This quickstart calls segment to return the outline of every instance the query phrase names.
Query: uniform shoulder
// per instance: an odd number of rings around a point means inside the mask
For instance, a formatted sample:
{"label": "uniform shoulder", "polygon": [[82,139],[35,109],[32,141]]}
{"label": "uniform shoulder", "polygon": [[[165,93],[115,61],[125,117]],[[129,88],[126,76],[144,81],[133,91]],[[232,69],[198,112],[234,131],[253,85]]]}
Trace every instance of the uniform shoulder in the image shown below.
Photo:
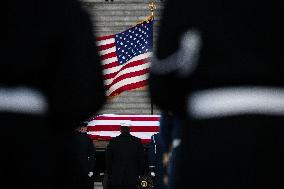
{"label": "uniform shoulder", "polygon": [[120,135],[114,137],[112,137],[110,141],[115,142],[117,142],[123,140],[124,136]]}
{"label": "uniform shoulder", "polygon": [[139,142],[141,142],[141,139],[135,136],[131,135],[131,137],[134,141]]}
{"label": "uniform shoulder", "polygon": [[152,139],[159,137],[158,136],[158,134],[156,133],[152,135],[151,138]]}

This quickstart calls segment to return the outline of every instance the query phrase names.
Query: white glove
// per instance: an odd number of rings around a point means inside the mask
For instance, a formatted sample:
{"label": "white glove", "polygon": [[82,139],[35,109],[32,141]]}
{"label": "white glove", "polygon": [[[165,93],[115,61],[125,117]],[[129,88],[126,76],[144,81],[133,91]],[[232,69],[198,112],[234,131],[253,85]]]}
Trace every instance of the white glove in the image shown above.
{"label": "white glove", "polygon": [[153,172],[152,172],[149,174],[153,177],[155,177],[155,173]]}
{"label": "white glove", "polygon": [[88,175],[90,177],[94,176],[93,175],[93,172],[89,172]]}

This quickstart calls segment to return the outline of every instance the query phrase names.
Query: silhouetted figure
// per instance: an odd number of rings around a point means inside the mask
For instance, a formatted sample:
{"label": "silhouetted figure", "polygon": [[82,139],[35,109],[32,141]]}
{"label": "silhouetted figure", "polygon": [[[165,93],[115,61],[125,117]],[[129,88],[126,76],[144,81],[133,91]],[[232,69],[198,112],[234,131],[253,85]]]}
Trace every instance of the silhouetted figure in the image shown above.
{"label": "silhouetted figure", "polygon": [[160,137],[164,147],[163,158],[164,165],[166,168],[166,170],[164,174],[164,182],[166,182],[167,188],[171,189],[175,188],[175,184],[180,176],[179,175],[180,166],[183,166],[180,162],[181,154],[181,145],[182,129],[184,122],[185,118],[175,115],[170,114],[172,113],[166,112],[162,112],[161,114],[160,125]]}
{"label": "silhouetted figure", "polygon": [[69,188],[92,189],[94,188],[94,184],[95,162],[95,147],[92,140],[87,133],[87,124],[83,123],[72,132],[69,133],[66,137],[65,148],[66,154],[69,158],[64,162],[66,166],[65,173],[66,182]]}
{"label": "silhouetted figure", "polygon": [[144,174],[145,165],[144,155],[144,151],[143,146],[140,139],[130,134],[130,125],[122,124],[121,127],[121,134],[111,140],[107,147],[106,154],[106,171],[108,175],[108,189],[136,189],[138,182],[138,178]]}

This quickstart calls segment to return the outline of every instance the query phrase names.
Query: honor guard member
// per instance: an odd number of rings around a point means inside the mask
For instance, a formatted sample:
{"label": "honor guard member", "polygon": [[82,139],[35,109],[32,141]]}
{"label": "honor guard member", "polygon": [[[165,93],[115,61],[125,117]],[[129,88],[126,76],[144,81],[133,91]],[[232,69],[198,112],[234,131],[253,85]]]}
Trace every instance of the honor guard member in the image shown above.
{"label": "honor guard member", "polygon": [[164,167],[165,165],[164,181],[167,186],[168,189],[172,189],[175,188],[175,182],[176,184],[178,177],[179,179],[179,171],[181,154],[181,143],[182,129],[183,123],[185,118],[173,114],[169,112],[162,112],[161,115],[160,124],[160,128],[159,137],[164,147],[163,157]]}
{"label": "honor guard member", "polygon": [[151,64],[149,83],[152,102],[164,111],[169,111],[176,115],[183,115],[187,117],[187,123],[183,124],[181,150],[182,155],[180,177],[175,188],[192,188],[196,189],[211,188],[225,189],[230,188],[238,189],[251,188],[283,188],[284,166],[284,100],[283,38],[284,27],[280,27],[284,17],[283,3],[272,1],[242,0],[237,1],[211,0],[179,0],[167,0],[164,10],[158,35],[157,48]]}
{"label": "honor guard member", "polygon": [[30,0],[26,1],[16,0],[3,2],[1,6],[1,46],[0,79],[0,122],[1,126],[0,143],[1,154],[0,162],[1,188],[5,187],[10,188],[48,189],[63,188],[62,183],[66,173],[63,167],[64,161],[69,161],[62,146],[64,139],[63,132],[72,131],[81,121],[90,117],[100,109],[105,101],[105,91],[102,78],[101,67],[96,47],[94,41],[93,25],[88,14],[77,0]]}
{"label": "honor guard member", "polygon": [[148,161],[149,171],[152,178],[154,182],[154,188],[157,189],[165,189],[165,186],[163,182],[163,178],[166,170],[165,169],[163,163],[163,155],[165,151],[164,149],[164,145],[161,138],[160,133],[157,133],[151,136],[151,140],[148,151]]}
{"label": "honor guard member", "polygon": [[144,152],[143,146],[140,139],[130,134],[130,129],[131,123],[121,123],[121,133],[119,136],[112,138],[107,147],[106,152],[106,171],[108,175],[108,189],[136,189],[137,187],[139,176],[143,175],[145,167]]}
{"label": "honor guard member", "polygon": [[67,136],[68,140],[66,140],[66,144],[65,149],[70,158],[64,163],[67,164],[65,171],[68,184],[72,188],[89,189],[93,189],[94,187],[95,158],[95,147],[91,138],[87,133],[87,123],[83,122],[82,124]]}

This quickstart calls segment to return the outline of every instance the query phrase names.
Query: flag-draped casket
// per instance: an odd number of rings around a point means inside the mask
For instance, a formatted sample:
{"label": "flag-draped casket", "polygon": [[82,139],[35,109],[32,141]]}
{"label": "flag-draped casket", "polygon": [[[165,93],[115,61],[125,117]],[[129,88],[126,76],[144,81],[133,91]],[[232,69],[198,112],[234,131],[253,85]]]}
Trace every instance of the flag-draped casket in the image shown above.
{"label": "flag-draped casket", "polygon": [[109,141],[113,137],[120,135],[120,125],[124,123],[130,124],[130,130],[131,134],[141,139],[142,143],[149,143],[152,135],[159,132],[159,127],[160,115],[126,115],[107,114],[99,115],[91,119],[88,123],[88,133],[91,138],[95,140],[104,140]]}

